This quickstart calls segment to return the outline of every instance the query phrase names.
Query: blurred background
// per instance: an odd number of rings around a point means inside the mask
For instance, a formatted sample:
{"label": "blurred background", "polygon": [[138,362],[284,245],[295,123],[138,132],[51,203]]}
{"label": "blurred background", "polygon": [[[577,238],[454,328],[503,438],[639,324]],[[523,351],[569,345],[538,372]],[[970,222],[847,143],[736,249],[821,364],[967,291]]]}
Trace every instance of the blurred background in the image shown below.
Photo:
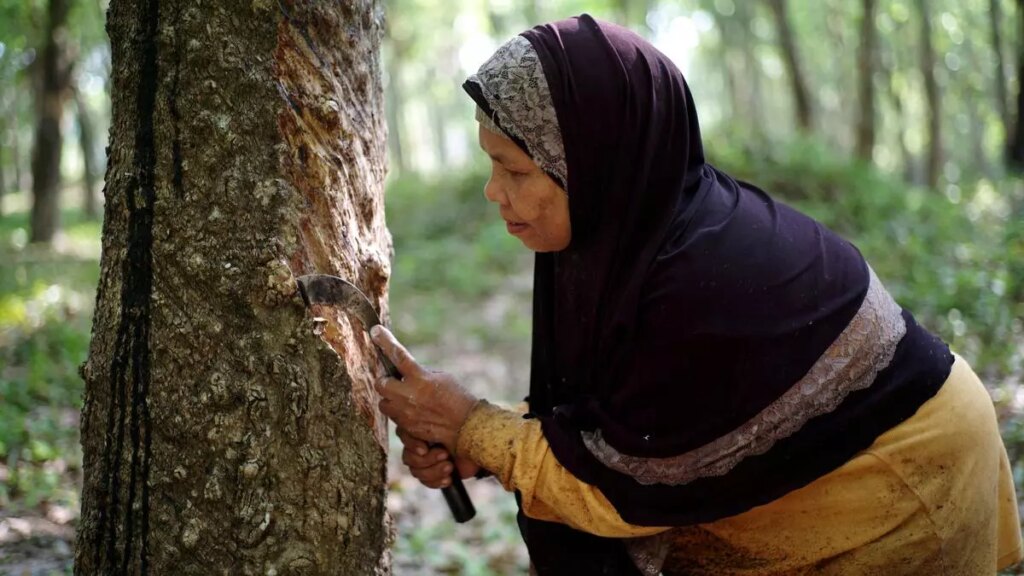
{"label": "blurred background", "polygon": [[[1024,480],[1024,204],[1021,72],[1024,62],[1024,2],[993,0],[474,0],[387,0],[388,26],[383,50],[390,159],[386,214],[395,242],[391,303],[396,330],[420,358],[459,375],[478,394],[514,402],[524,395],[528,376],[531,260],[481,195],[488,168],[476,146],[472,104],[459,85],[504,40],[530,25],[583,12],[630,26],[672,57],[688,78],[700,116],[709,161],[806,211],[856,243],[899,301],[971,362],[989,387],[998,409],[1019,487]],[[77,420],[83,386],[76,369],[85,358],[99,265],[104,157],[110,112],[108,74],[111,56],[103,26],[107,0],[0,0],[0,574],[70,574],[81,467]],[[400,529],[395,548],[395,574],[502,574],[523,572],[526,560],[514,522],[514,502],[494,483],[478,482],[472,488],[483,518],[464,527],[452,525],[440,496],[419,486],[393,461],[389,505]]]}

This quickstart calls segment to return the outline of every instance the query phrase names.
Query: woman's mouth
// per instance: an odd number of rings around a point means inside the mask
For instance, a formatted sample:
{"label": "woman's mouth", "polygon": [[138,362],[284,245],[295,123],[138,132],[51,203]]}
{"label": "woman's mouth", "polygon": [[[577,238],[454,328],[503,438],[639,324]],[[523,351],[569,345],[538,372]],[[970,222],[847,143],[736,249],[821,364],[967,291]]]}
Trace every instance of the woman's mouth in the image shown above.
{"label": "woman's mouth", "polygon": [[508,232],[513,235],[516,235],[524,231],[528,228],[528,225],[520,222],[506,221],[507,229]]}

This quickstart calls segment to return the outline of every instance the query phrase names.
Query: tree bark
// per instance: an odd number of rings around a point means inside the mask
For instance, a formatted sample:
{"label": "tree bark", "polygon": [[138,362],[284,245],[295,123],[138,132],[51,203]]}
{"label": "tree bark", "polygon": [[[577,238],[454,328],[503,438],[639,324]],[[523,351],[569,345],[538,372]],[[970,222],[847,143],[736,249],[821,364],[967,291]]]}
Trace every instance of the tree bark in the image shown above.
{"label": "tree bark", "polygon": [[809,133],[813,127],[813,116],[811,102],[799,56],[795,38],[788,19],[786,0],[767,0],[770,7],[775,21],[779,44],[787,71],[794,99],[796,121],[801,130]]}
{"label": "tree bark", "polygon": [[63,137],[61,127],[64,104],[67,96],[70,74],[69,65],[66,61],[66,20],[69,9],[68,0],[49,0],[45,44],[42,51],[40,91],[37,106],[37,124],[32,163],[32,204],[30,220],[30,241],[34,243],[50,243],[60,226],[59,197],[61,182],[60,168]]}
{"label": "tree bark", "polygon": [[[1024,173],[1024,86],[1019,85],[1018,88],[1015,109],[1014,126],[1010,134],[1007,156],[1007,165],[1010,170],[1017,173]],[[1024,79],[1024,0],[1018,0],[1017,5],[1018,38],[1017,51],[1017,67],[1019,79]]]}
{"label": "tree bark", "polygon": [[90,111],[80,93],[76,90],[74,94],[79,130],[79,142],[83,159],[83,198],[82,209],[85,217],[91,220],[98,218],[98,210],[96,198],[96,171],[95,160],[96,156],[95,147],[95,132]]}
{"label": "tree bark", "polygon": [[182,0],[112,0],[107,14],[112,54],[112,112],[100,280],[89,357],[80,370],[85,381],[82,426],[84,480],[75,564],[76,575],[111,574],[388,574],[390,530],[385,513],[386,429],[371,382],[383,373],[369,339],[339,311],[314,311],[330,320],[324,333],[316,330],[296,291],[295,276],[316,271],[346,276],[385,309],[391,241],[384,222],[385,130],[378,50],[384,25],[380,0],[323,3],[299,0],[193,3]]}
{"label": "tree bark", "polygon": [[862,0],[861,38],[858,61],[859,83],[859,115],[857,123],[855,154],[864,161],[871,162],[875,143],[875,115],[874,78],[876,66],[877,42],[877,36],[875,24],[875,0]]}
{"label": "tree bark", "polygon": [[923,79],[928,110],[927,137],[926,185],[933,188],[937,187],[942,168],[943,142],[941,115],[941,101],[935,73],[935,52],[932,40],[931,16],[927,0],[915,0],[920,18],[920,66]]}

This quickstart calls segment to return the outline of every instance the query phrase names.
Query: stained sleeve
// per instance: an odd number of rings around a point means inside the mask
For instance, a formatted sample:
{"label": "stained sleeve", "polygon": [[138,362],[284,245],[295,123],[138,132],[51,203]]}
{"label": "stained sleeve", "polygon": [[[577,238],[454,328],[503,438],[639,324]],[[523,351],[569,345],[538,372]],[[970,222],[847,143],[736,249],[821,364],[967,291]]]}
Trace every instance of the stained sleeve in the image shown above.
{"label": "stained sleeve", "polygon": [[529,518],[562,523],[576,529],[600,536],[621,538],[647,536],[662,532],[669,528],[637,526],[626,523],[599,489],[578,479],[558,463],[543,435],[539,421],[535,419],[524,419],[521,412],[503,409],[481,400],[472,411],[460,431],[456,451],[459,456],[467,457],[493,473],[507,491],[519,490],[523,511]]}

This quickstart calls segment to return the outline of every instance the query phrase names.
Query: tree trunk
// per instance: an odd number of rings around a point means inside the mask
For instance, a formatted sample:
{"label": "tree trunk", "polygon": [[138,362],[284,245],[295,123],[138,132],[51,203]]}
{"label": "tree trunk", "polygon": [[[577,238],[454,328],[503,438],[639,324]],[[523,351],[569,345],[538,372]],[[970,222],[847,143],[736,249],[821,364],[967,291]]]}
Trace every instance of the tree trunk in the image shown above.
{"label": "tree trunk", "polygon": [[531,27],[542,23],[545,21],[542,17],[541,4],[539,0],[526,0],[522,5],[522,9],[528,26]]}
{"label": "tree trunk", "polygon": [[650,9],[650,0],[616,0],[616,11],[620,19],[620,24],[639,30],[647,30],[646,19],[648,13]]}
{"label": "tree trunk", "polygon": [[[4,167],[4,148],[0,146],[0,217],[2,217],[4,213],[4,197],[6,194],[7,179]],[[0,135],[2,135],[4,131],[0,130]]]}
{"label": "tree trunk", "polygon": [[92,220],[98,218],[98,211],[96,198],[95,135],[91,114],[86,103],[76,89],[74,93],[79,129],[79,141],[83,159],[83,202],[82,207],[85,217]]}
{"label": "tree trunk", "polygon": [[12,90],[13,94],[11,106],[12,112],[9,118],[11,134],[11,149],[14,185],[12,191],[19,192],[23,189],[22,152],[20,133],[19,116],[20,112],[19,107],[19,97],[18,90]]}
{"label": "tree trunk", "polygon": [[780,49],[782,53],[793,95],[796,115],[796,121],[801,130],[805,132],[810,132],[813,126],[811,102],[799,57],[794,34],[790,26],[787,10],[786,0],[767,0],[772,12],[775,21]]}
{"label": "tree trunk", "polygon": [[941,102],[935,72],[935,53],[932,41],[932,34],[930,12],[928,5],[928,0],[915,0],[920,18],[920,63],[928,109],[927,132],[927,143],[926,184],[933,188],[937,187],[942,167],[942,153],[943,141],[941,117]]}
{"label": "tree trunk", "polygon": [[387,123],[389,132],[387,137],[390,153],[391,167],[400,174],[407,171],[407,163],[402,142],[403,129],[402,124],[402,111],[404,107],[404,99],[401,84],[401,68],[400,64],[401,58],[398,53],[399,47],[397,42],[392,42],[392,51],[390,66],[388,67],[389,77],[386,92],[387,99],[386,104]]}
{"label": "tree trunk", "polygon": [[69,8],[67,0],[49,0],[47,32],[42,53],[40,91],[37,106],[38,120],[32,162],[32,202],[30,226],[30,241],[34,243],[50,243],[60,226],[59,197],[61,181],[60,168],[61,164],[62,138],[61,124],[64,104],[68,89],[69,72],[65,53],[66,33],[65,26]]}
{"label": "tree trunk", "polygon": [[[10,128],[7,117],[0,119],[0,217],[4,216],[4,198],[7,193],[7,178],[6,161],[5,156],[11,156],[7,147],[3,145],[9,137],[8,132]],[[11,116],[15,114],[12,105]],[[17,158],[12,158],[15,162]],[[16,184],[14,189],[17,189]]]}
{"label": "tree trunk", "polygon": [[111,0],[107,21],[112,53],[112,112],[100,281],[88,359],[80,370],[85,381],[82,426],[84,477],[75,574],[386,574],[390,571],[385,496],[387,434],[371,382],[382,373],[369,340],[337,311],[317,310],[331,321],[320,337],[296,293],[295,276],[316,271],[348,277],[382,308],[386,303],[390,242],[383,215],[385,130],[378,51],[384,22],[380,0],[335,3],[234,0],[204,4],[167,0]]}
{"label": "tree trunk", "polygon": [[722,14],[712,5],[707,8],[713,16],[721,33],[727,75],[726,79],[730,92],[730,100],[733,111],[731,118],[734,125],[747,125],[751,136],[759,141],[765,137],[765,123],[762,96],[762,74],[757,55],[757,48],[752,41],[757,39],[749,32],[751,24],[750,7],[744,3],[737,3],[733,14],[729,16]]}
{"label": "tree trunk", "polygon": [[902,176],[904,181],[910,183],[918,183],[916,161],[907,143],[906,135],[907,131],[905,119],[903,96],[890,76],[888,83],[890,96],[896,124],[896,138],[902,165]]}
{"label": "tree trunk", "polygon": [[875,143],[875,116],[874,77],[876,65],[876,49],[877,37],[875,23],[875,0],[862,0],[861,39],[858,60],[859,82],[859,117],[857,123],[855,154],[861,159],[867,162],[871,162]]}
{"label": "tree trunk", "polygon": [[[1024,85],[1019,85],[1016,100],[1016,113],[1014,121],[1014,127],[1010,134],[1007,157],[1007,164],[1009,169],[1017,173],[1024,173]],[[1024,0],[1018,0],[1017,6],[1018,32],[1017,59],[1018,79],[1024,79]],[[1023,83],[1019,80],[1018,84]]]}
{"label": "tree trunk", "polygon": [[992,47],[996,64],[995,77],[995,90],[997,101],[997,108],[1005,124],[1007,135],[1011,132],[1011,118],[1008,101],[1009,101],[1005,61],[1003,48],[1002,31],[1002,19],[1001,0],[990,0],[990,8],[989,12]]}

